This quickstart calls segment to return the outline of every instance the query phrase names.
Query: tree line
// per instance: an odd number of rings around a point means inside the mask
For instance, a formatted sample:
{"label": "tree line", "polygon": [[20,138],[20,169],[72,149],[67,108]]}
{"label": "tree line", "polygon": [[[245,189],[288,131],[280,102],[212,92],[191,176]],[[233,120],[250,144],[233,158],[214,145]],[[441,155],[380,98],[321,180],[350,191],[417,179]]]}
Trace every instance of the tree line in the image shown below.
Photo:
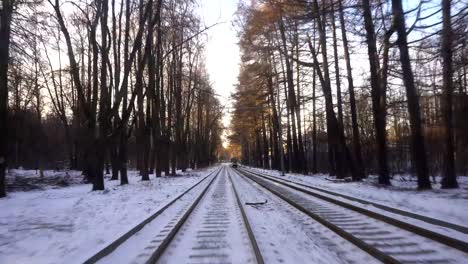
{"label": "tree line", "polygon": [[431,189],[431,176],[442,175],[442,188],[458,188],[457,174],[466,176],[468,153],[463,146],[468,142],[468,88],[467,84],[468,50],[467,45],[468,6],[464,0],[421,1],[417,2],[397,0],[315,0],[299,1],[263,0],[239,4],[237,24],[242,55],[240,72],[236,89],[230,139],[231,143],[244,163],[255,166],[299,173],[311,173],[326,172],[340,179],[350,177],[357,182],[370,174],[378,175],[378,184],[389,185],[393,174],[410,173],[416,175],[419,189]]}
{"label": "tree line", "polygon": [[128,184],[127,172],[129,165],[137,168],[143,180],[149,180],[149,175],[175,175],[176,171],[207,166],[215,161],[221,142],[223,108],[212,87],[204,63],[204,33],[213,26],[204,26],[197,14],[195,3],[191,1],[161,0],[85,0],[73,1],[51,0],[7,0],[2,1],[0,39],[0,196],[5,196],[5,169],[21,167],[38,169],[65,168],[81,170],[96,191],[104,189],[104,172],[108,172],[113,180],[120,180],[121,184]]}

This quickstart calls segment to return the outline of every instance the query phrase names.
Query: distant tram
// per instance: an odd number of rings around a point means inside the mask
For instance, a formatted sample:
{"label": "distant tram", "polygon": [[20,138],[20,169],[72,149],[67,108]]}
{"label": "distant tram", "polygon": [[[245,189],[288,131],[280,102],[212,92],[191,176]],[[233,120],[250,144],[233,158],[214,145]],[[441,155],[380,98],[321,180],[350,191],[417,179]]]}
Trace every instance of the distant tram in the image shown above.
{"label": "distant tram", "polygon": [[238,166],[238,162],[237,158],[232,158],[231,160],[232,166],[231,164],[232,168],[237,168]]}

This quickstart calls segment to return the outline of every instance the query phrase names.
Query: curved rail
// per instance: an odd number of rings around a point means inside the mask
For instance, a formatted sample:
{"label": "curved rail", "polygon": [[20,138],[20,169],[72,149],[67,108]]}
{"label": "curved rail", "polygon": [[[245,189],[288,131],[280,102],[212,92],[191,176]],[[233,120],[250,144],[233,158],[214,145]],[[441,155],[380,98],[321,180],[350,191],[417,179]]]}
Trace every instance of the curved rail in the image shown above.
{"label": "curved rail", "polygon": [[[89,264],[95,263],[97,262],[111,253],[131,237],[139,231],[145,226],[152,221],[166,210],[177,201],[207,179],[214,174],[218,175],[221,169],[215,169],[202,179],[193,185],[188,189],[173,199],[171,201],[137,225],[121,236],[99,251],[82,263]],[[208,186],[212,183],[213,179],[208,185]]]}

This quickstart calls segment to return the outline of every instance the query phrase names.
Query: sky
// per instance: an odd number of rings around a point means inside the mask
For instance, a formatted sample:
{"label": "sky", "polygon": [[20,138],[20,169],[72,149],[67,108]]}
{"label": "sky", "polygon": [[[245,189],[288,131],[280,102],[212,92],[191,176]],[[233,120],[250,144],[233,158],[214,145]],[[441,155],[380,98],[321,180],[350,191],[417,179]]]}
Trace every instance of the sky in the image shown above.
{"label": "sky", "polygon": [[[216,23],[222,23],[210,29],[207,33],[208,36],[205,50],[206,60],[206,65],[213,87],[217,94],[222,104],[229,108],[231,102],[229,98],[234,89],[239,71],[240,55],[238,44],[237,34],[232,24],[237,7],[238,0],[198,0],[199,10],[199,14],[207,27]],[[227,127],[229,124],[230,118],[226,108],[222,123]],[[226,134],[226,130],[223,139],[223,145],[227,147]]]}

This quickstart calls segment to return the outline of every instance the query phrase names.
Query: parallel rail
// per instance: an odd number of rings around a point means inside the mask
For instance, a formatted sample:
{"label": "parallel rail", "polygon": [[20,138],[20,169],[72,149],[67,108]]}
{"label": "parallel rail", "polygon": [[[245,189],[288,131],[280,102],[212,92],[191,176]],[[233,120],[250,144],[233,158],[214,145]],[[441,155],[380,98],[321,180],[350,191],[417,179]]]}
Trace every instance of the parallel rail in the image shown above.
{"label": "parallel rail", "polygon": [[244,223],[254,251],[257,262],[257,264],[264,264],[263,256],[262,255],[253,232],[244,208],[241,201],[236,188],[233,182],[230,173],[229,176],[229,180],[234,191],[234,192],[238,206],[240,209]]}
{"label": "parallel rail", "polygon": [[[157,263],[183,226],[186,221],[190,216],[195,208],[199,205],[201,200],[211,186],[215,179],[214,177],[212,181],[209,185],[197,199],[190,208],[178,222],[161,244],[161,246],[157,248],[146,263],[147,264],[153,263]],[[228,179],[233,190],[236,201],[236,204],[239,208],[243,219],[244,225],[247,231],[255,256],[256,260],[258,264],[264,264],[264,261],[251,227],[235,187],[229,174],[228,175]],[[222,170],[229,173],[229,168],[223,166],[216,176],[217,177]]]}
{"label": "parallel rail", "polygon": [[215,180],[219,174],[224,168],[221,168],[216,175],[205,188],[193,203],[176,224],[174,227],[164,239],[161,243],[151,255],[149,259],[144,263],[149,264],[156,263],[169,246],[171,242],[175,237],[178,232],[179,232],[183,225],[196,207],[212,185]]}
{"label": "parallel rail", "polygon": [[292,206],[328,228],[336,233],[345,239],[349,241],[364,251],[368,253],[377,259],[385,263],[392,264],[396,264],[401,262],[375,248],[335,225],[327,221],[321,217],[316,214],[312,213],[311,211],[295,202],[291,199],[279,192],[270,188],[254,177],[250,176],[245,172],[241,170],[236,170],[241,174],[263,187],[280,198],[288,203]]}
{"label": "parallel rail", "polygon": [[263,178],[293,189],[306,194],[313,196],[326,201],[354,211],[387,223],[397,227],[430,239],[436,241],[440,243],[467,253],[468,253],[468,243],[464,241],[447,236],[443,234],[439,233],[417,226],[413,224],[396,219],[382,214],[371,211],[367,209],[326,196],[319,193],[315,192],[295,186],[267,176],[249,171],[247,172]]}
{"label": "parallel rail", "polygon": [[173,204],[203,182],[206,182],[193,195],[193,199],[183,201],[180,208],[174,206],[178,213],[173,214],[172,220],[162,229],[150,235],[155,235],[153,241],[145,242],[145,246],[142,251],[136,252],[131,252],[138,254],[131,263],[140,263],[151,264],[156,263],[162,259],[170,246],[175,240],[178,234],[184,227],[189,219],[200,205],[206,203],[207,194],[217,190],[214,186],[217,178],[221,175],[223,176],[223,185],[225,180],[229,181],[228,188],[232,188],[232,198],[234,198],[234,206],[238,208],[242,217],[244,226],[247,232],[255,257],[257,263],[264,264],[263,258],[260,251],[243,207],[235,187],[230,176],[228,167],[224,166],[212,172],[183,193],[174,199],[161,209],[121,237],[86,261],[85,263],[96,263],[105,257],[110,254],[126,241],[141,230],[146,225],[154,220]]}
{"label": "parallel rail", "polygon": [[403,210],[381,204],[362,199],[339,193],[328,190],[314,186],[306,184],[301,183],[296,181],[285,179],[270,175],[258,173],[251,170],[247,171],[251,173],[261,177],[268,177],[276,181],[280,181],[290,183],[328,194],[335,196],[344,198],[352,201],[357,202],[368,205],[371,205],[375,207],[392,213],[422,221],[434,225],[449,229],[466,234],[468,234],[468,227],[444,221],[439,219],[435,219],[430,217]]}
{"label": "parallel rail", "polygon": [[289,188],[299,192],[330,203],[350,210],[355,212],[407,231],[432,240],[468,254],[468,243],[452,238],[434,232],[384,215],[369,211],[369,210],[338,200],[277,180],[271,178],[258,173],[253,173],[249,171],[237,169],[237,172],[255,182],[272,193],[325,226],[382,262],[387,263],[401,263],[401,261],[391,256],[393,254],[387,253],[368,243],[342,228],[332,223],[322,216],[316,213],[297,202],[291,196],[272,187],[271,183],[281,186]]}
{"label": "parallel rail", "polygon": [[[82,263],[86,264],[90,264],[95,263],[102,259],[113,252],[113,251],[138,232],[144,227],[164,212],[176,202],[181,199],[181,198],[192,190],[210,177],[214,174],[218,175],[222,169],[215,169],[202,179],[196,183],[179,195],[173,199],[168,203],[156,212],[147,218],[124,234],[96,253],[85,261]],[[205,190],[210,186],[213,181],[214,177],[210,183]],[[202,191],[201,197],[204,193]]]}

